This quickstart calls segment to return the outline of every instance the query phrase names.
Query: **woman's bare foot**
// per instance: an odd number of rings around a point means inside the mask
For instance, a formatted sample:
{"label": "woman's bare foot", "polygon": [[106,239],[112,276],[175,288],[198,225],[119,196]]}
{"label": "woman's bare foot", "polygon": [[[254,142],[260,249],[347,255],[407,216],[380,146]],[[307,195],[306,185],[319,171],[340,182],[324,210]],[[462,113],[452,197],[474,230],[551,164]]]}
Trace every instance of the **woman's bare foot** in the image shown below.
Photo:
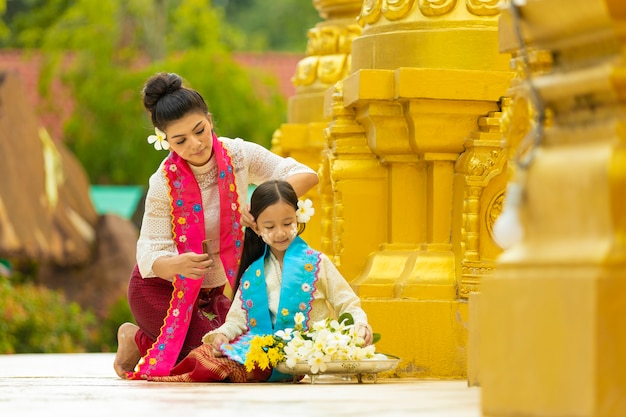
{"label": "woman's bare foot", "polygon": [[135,335],[139,328],[134,324],[127,322],[120,326],[117,333],[118,347],[114,362],[114,369],[119,377],[125,379],[126,377],[126,372],[130,372],[134,370],[141,357],[139,350],[135,342]]}

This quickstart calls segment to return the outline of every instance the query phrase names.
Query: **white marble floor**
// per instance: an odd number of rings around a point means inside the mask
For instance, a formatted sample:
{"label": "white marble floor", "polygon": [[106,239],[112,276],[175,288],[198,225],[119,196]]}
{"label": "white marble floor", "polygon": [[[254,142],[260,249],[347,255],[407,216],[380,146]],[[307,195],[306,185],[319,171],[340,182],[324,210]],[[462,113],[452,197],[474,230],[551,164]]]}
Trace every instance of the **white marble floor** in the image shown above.
{"label": "white marble floor", "polygon": [[112,372],[113,353],[67,354],[0,355],[0,415],[8,417],[45,416],[91,417],[158,416],[174,415],[182,417],[279,416],[307,417],[312,416],[331,416],[380,417],[401,416],[480,417],[480,388],[468,388],[466,380],[430,380],[381,378],[375,383],[368,381],[358,384],[355,379],[348,381],[333,377],[322,376],[312,385],[306,379],[300,383],[256,384],[209,383],[205,384],[161,383],[121,380]]}

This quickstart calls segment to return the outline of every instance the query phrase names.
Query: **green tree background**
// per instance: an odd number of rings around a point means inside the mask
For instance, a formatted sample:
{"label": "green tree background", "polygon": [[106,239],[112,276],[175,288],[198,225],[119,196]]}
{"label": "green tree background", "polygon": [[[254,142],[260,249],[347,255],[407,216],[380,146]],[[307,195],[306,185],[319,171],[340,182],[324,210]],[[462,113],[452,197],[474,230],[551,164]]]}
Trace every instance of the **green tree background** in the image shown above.
{"label": "green tree background", "polygon": [[286,102],[279,92],[277,82],[266,74],[245,70],[232,59],[232,52],[237,50],[304,52],[306,45],[306,31],[320,19],[311,2],[303,0],[263,0],[215,1],[215,5],[209,0],[110,0],[103,2],[88,0],[11,0],[3,18],[8,31],[3,38],[3,46],[41,51],[45,59],[40,84],[41,95],[52,99],[50,87],[52,80],[59,79],[67,86],[76,104],[64,131],[64,141],[80,160],[94,184],[144,184],[166,154],[154,151],[149,153],[145,139],[152,131],[151,122],[142,107],[140,92],[144,82],[151,75],[160,71],[176,72],[205,97],[215,120],[218,134],[231,137],[240,137],[269,147],[273,131],[286,119]]}

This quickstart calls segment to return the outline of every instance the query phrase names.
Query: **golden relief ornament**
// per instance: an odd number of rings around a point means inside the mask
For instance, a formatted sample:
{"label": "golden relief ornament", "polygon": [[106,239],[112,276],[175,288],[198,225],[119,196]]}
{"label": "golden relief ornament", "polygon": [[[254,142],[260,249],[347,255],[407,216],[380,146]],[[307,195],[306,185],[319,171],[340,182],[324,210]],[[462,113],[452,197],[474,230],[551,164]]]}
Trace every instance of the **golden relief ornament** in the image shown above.
{"label": "golden relief ornament", "polygon": [[471,292],[478,292],[480,289],[480,284],[481,278],[492,273],[496,269],[492,266],[487,266],[482,262],[467,262],[462,268],[462,283],[460,287],[460,296],[463,298],[467,298]]}
{"label": "golden relief ornament", "polygon": [[457,1],[455,0],[419,0],[419,8],[423,15],[428,16],[441,16],[446,14],[453,10],[456,5]]}
{"label": "golden relief ornament", "polygon": [[387,19],[391,21],[395,20],[399,20],[406,16],[414,6],[415,0],[386,0],[383,7],[383,14]]}
{"label": "golden relief ornament", "polygon": [[[360,25],[363,26],[376,23],[383,16],[390,21],[400,20],[406,17],[411,11],[417,2],[420,11],[424,16],[431,17],[438,17],[451,13],[457,4],[457,0],[416,0],[385,0],[364,0],[360,14],[357,19]],[[501,5],[505,3],[505,0],[465,0],[465,4],[468,11],[472,14],[478,16],[491,17],[500,14]]]}
{"label": "golden relief ornament", "polygon": [[306,57],[299,62],[296,69],[296,73],[292,81],[295,86],[307,86],[319,81],[324,84],[332,84],[343,79],[349,72],[352,40],[361,35],[361,26],[354,24],[344,26],[329,25],[308,30],[308,39]]}
{"label": "golden relief ornament", "polygon": [[470,160],[468,166],[468,175],[475,177],[484,177],[491,173],[497,161],[500,157],[501,150],[484,150],[474,155]]}
{"label": "golden relief ornament", "polygon": [[316,80],[319,57],[315,56],[310,56],[305,58],[298,62],[295,75],[292,83],[296,86],[304,86],[313,84]]}
{"label": "golden relief ornament", "polygon": [[501,192],[495,195],[493,199],[489,202],[486,213],[485,223],[489,234],[492,239],[496,241],[493,230],[494,224],[498,218],[499,218],[503,211],[505,196],[505,191],[507,190],[502,190]]}
{"label": "golden relief ornament", "polygon": [[359,37],[362,33],[362,28],[357,24],[354,24],[346,26],[344,35],[339,37],[337,44],[337,52],[349,55],[351,54],[352,44],[353,40]]}
{"label": "golden relief ornament", "polygon": [[318,71],[318,75],[319,81],[325,84],[331,84],[344,78],[344,75],[347,75],[347,55],[339,55],[320,56]]}
{"label": "golden relief ornament", "polygon": [[307,31],[307,45],[305,53],[306,56],[320,55],[321,46],[320,48],[321,40],[321,35],[320,30],[316,28],[312,28]]}
{"label": "golden relief ornament", "polygon": [[358,23],[362,26],[365,26],[365,24],[372,24],[378,21],[381,15],[382,8],[382,4],[383,0],[364,0],[362,7],[361,12],[357,19]]}
{"label": "golden relief ornament", "polygon": [[469,12],[475,15],[480,16],[494,16],[500,14],[500,5],[505,2],[502,0],[466,0],[466,7]]}
{"label": "golden relief ornament", "polygon": [[312,30],[319,33],[318,37],[319,41],[318,47],[314,54],[319,55],[325,55],[334,54],[338,52],[338,41],[341,36],[342,31],[339,26],[332,25],[334,26],[325,26],[318,29],[314,29]]}

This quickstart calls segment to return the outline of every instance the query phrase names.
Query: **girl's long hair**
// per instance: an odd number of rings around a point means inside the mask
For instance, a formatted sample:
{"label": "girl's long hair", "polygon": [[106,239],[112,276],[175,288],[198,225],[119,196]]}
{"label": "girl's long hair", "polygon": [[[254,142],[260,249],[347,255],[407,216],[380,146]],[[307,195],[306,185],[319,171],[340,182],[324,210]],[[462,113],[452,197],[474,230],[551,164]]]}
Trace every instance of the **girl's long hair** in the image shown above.
{"label": "girl's long hair", "polygon": [[[250,204],[250,213],[256,220],[261,213],[268,207],[281,201],[286,203],[297,209],[298,198],[292,186],[288,182],[279,180],[272,180],[263,183],[256,188],[252,194]],[[256,233],[252,228],[247,227],[245,231],[244,242],[240,264],[236,278],[234,290],[238,289],[241,277],[245,271],[254,261],[263,256],[266,250],[266,243]],[[298,223],[298,234],[302,233],[305,227],[305,223]]]}

